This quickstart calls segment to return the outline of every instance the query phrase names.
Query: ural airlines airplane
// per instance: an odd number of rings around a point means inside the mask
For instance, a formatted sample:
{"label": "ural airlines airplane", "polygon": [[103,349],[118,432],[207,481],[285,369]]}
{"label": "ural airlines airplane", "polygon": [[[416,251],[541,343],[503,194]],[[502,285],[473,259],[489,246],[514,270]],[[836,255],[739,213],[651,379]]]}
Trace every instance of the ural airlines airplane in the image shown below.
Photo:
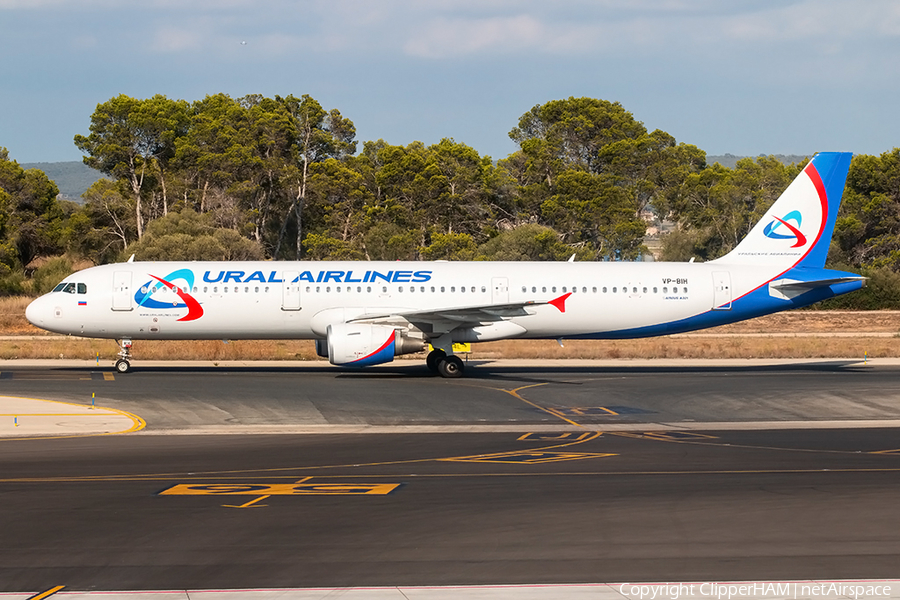
{"label": "ural airlines airplane", "polygon": [[429,343],[435,348],[427,355],[426,365],[444,377],[461,377],[464,363],[453,352],[453,343],[514,339],[620,339],[656,336],[702,329],[807,305],[861,288],[866,278],[824,267],[851,158],[850,153],[818,153],[732,252],[708,263],[624,262],[131,262],[94,267],[73,274],[27,307],[26,316],[36,326],[59,333],[116,340],[120,347],[116,370],[129,372],[133,340],[155,339],[315,339],[317,352],[336,366],[361,367],[390,362],[399,355],[424,351]]}

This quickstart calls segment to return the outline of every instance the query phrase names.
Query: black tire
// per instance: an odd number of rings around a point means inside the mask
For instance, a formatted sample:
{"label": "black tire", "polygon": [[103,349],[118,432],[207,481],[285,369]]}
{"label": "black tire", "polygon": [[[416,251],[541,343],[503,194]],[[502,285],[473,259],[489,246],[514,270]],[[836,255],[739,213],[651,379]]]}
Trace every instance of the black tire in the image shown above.
{"label": "black tire", "polygon": [[461,359],[454,355],[450,355],[443,358],[438,364],[438,371],[441,376],[445,378],[457,378],[462,377],[464,370],[464,365]]}
{"label": "black tire", "polygon": [[428,354],[426,358],[426,364],[429,369],[434,372],[438,371],[439,362],[445,358],[446,354],[443,350],[435,349]]}
{"label": "black tire", "polygon": [[116,371],[122,374],[128,373],[130,370],[130,364],[127,360],[123,359],[119,359],[115,364]]}

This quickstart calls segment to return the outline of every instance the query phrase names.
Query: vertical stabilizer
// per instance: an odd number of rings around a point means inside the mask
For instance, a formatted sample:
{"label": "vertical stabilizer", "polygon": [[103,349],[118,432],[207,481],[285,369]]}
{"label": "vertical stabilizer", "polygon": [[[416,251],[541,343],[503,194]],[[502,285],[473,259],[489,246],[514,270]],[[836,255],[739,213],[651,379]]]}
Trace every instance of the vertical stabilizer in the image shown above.
{"label": "vertical stabilizer", "polygon": [[727,264],[782,267],[788,269],[795,267],[824,267],[852,155],[848,153],[823,152],[816,154],[800,174],[781,195],[745,238],[728,255],[711,262]]}

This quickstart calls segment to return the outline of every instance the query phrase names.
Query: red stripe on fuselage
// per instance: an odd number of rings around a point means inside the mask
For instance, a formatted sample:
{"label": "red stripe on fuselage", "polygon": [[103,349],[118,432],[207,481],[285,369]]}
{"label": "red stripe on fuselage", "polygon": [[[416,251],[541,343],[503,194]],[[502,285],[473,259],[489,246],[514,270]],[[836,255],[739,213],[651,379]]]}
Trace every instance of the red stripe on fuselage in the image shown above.
{"label": "red stripe on fuselage", "polygon": [[185,303],[188,308],[188,314],[176,321],[188,321],[195,320],[201,317],[204,313],[203,309],[197,300],[180,289],[173,284],[165,280],[151,274],[150,276],[163,284],[176,293]]}

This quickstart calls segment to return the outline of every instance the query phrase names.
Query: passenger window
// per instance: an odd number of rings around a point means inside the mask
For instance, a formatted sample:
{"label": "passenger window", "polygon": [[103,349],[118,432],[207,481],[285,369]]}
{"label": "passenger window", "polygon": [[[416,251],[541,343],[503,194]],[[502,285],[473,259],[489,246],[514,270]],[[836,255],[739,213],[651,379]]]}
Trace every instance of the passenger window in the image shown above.
{"label": "passenger window", "polygon": [[592,293],[597,293],[597,287],[593,287],[592,289]]}
{"label": "passenger window", "polygon": [[527,288],[526,286],[522,286],[522,292],[525,293],[527,292]]}
{"label": "passenger window", "polygon": [[87,288],[86,284],[82,283],[78,283],[77,286],[77,293],[80,294],[86,294],[87,292]]}
{"label": "passenger window", "polygon": [[484,286],[482,286],[481,291],[483,293],[487,292],[486,291],[486,287]]}
{"label": "passenger window", "polygon": [[460,288],[460,292],[463,293],[465,293],[466,289],[464,286],[461,286]]}
{"label": "passenger window", "polygon": [[653,292],[654,294],[658,293],[658,288],[656,287],[653,288]]}
{"label": "passenger window", "polygon": [[[224,287],[223,289],[224,293],[228,293],[228,287]],[[168,288],[163,288],[163,292],[164,291]]]}
{"label": "passenger window", "polygon": [[203,291],[205,293],[209,292],[208,291],[208,286],[204,286]]}
{"label": "passenger window", "polygon": [[564,285],[562,288],[562,292],[564,293],[568,290],[567,289]]}
{"label": "passenger window", "polygon": [[367,286],[367,292],[369,292],[369,294],[372,290],[371,286]]}
{"label": "passenger window", "polygon": [[612,287],[612,293],[616,293],[617,291],[617,287]]}
{"label": "passenger window", "polygon": [[678,293],[678,289],[677,286],[675,287],[673,287],[673,293]]}
{"label": "passenger window", "polygon": [[532,293],[536,293],[536,289],[537,289],[534,285],[531,289]]}
{"label": "passenger window", "polygon": [[607,287],[603,286],[605,287],[602,287],[602,293],[607,293]]}
{"label": "passenger window", "polygon": [[643,287],[643,293],[647,293],[647,288],[645,287]]}
{"label": "passenger window", "polygon": [[402,293],[404,290],[403,286],[399,286],[398,289],[398,291]]}
{"label": "passenger window", "polygon": [[435,287],[433,286],[431,286],[430,290],[433,294],[435,291]]}
{"label": "passenger window", "polygon": [[542,287],[542,292],[545,293],[547,292],[547,288],[545,287],[546,286]]}
{"label": "passenger window", "polygon": [[450,289],[451,293],[455,292],[455,286],[451,286]]}
{"label": "passenger window", "polygon": [[664,294],[668,293],[668,289],[665,285],[662,289],[662,290]]}
{"label": "passenger window", "polygon": [[218,287],[216,286],[213,287],[213,292],[216,293],[217,293],[218,289]]}
{"label": "passenger window", "polygon": [[268,293],[269,289],[269,286],[267,286],[264,288],[264,292]]}
{"label": "passenger window", "polygon": [[444,293],[445,292],[445,288],[446,287],[442,286],[440,288],[441,293]]}
{"label": "passenger window", "polygon": [[476,292],[476,287],[474,286],[471,287],[471,292],[474,293]]}
{"label": "passenger window", "polygon": [[688,292],[687,288],[683,288],[683,293],[685,294],[689,293]]}
{"label": "passenger window", "polygon": [[[310,293],[311,290],[311,286],[307,286],[305,291],[308,293]],[[257,290],[258,292],[258,287]]]}
{"label": "passenger window", "polygon": [[638,288],[637,287],[633,287],[633,293],[637,294],[636,293],[638,292]]}
{"label": "passenger window", "polygon": [[552,288],[552,292],[555,293],[557,292],[557,290],[556,286],[553,286]]}

